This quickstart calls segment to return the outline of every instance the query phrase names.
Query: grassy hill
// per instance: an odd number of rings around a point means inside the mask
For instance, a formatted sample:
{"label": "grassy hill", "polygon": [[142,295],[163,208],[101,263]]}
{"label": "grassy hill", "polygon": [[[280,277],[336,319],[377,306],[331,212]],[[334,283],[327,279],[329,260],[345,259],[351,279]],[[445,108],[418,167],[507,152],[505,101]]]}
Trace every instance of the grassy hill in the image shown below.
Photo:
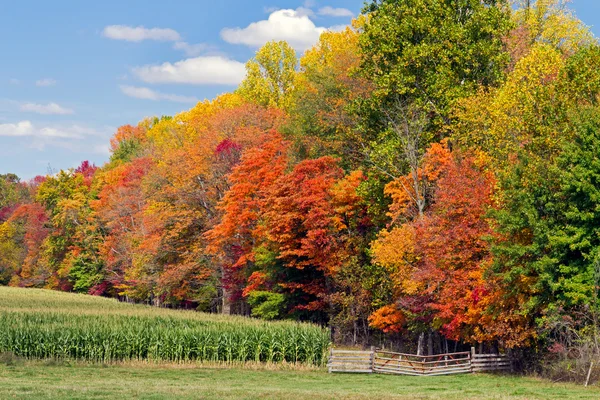
{"label": "grassy hill", "polygon": [[135,360],[235,362],[283,362],[319,365],[324,363],[329,343],[329,331],[314,325],[288,321],[268,322],[244,317],[218,315],[179,310],[160,309],[147,306],[122,303],[112,299],[37,289],[27,289],[0,287],[0,352],[10,352],[18,356],[33,359],[57,358],[104,362]]}

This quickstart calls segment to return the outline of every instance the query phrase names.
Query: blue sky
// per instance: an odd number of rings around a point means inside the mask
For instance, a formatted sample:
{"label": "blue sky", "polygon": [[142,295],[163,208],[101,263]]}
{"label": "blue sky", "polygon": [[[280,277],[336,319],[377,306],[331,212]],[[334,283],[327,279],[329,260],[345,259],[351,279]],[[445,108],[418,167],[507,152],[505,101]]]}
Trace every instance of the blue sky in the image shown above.
{"label": "blue sky", "polygon": [[[194,102],[234,89],[243,75],[243,63],[268,39],[288,39],[300,53],[314,42],[323,29],[347,24],[361,9],[363,0],[318,0],[310,1],[186,0],[113,0],[91,1],[69,0],[2,0],[0,4],[0,51],[3,56],[0,65],[0,173],[13,172],[26,179],[48,172],[48,166],[55,170],[73,167],[85,159],[100,165],[108,159],[108,141],[116,127],[128,123],[134,124],[146,116],[174,114],[193,106]],[[574,0],[571,6],[586,24],[591,25],[596,36],[600,36],[600,0]]]}

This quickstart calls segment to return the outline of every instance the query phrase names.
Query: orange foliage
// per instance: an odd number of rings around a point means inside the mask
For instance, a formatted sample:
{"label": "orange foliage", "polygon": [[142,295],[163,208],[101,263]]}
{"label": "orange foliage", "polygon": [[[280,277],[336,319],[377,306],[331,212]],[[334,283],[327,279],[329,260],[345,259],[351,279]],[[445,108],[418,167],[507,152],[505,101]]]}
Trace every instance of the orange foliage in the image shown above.
{"label": "orange foliage", "polygon": [[387,305],[380,308],[376,311],[368,318],[370,326],[376,329],[378,329],[386,333],[396,333],[401,331],[406,319],[402,312],[394,305]]}

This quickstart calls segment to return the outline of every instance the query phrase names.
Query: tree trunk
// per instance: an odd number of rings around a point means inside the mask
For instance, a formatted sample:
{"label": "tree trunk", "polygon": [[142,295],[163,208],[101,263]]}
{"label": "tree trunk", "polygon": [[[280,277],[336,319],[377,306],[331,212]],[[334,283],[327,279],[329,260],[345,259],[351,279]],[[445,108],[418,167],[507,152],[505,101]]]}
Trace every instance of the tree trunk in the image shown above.
{"label": "tree trunk", "polygon": [[429,356],[433,355],[433,341],[432,332],[430,329],[428,333],[427,350],[427,355],[429,355]]}
{"label": "tree trunk", "polygon": [[227,291],[223,286],[222,291],[222,314],[229,315],[231,314],[231,305],[229,300],[229,296]]}
{"label": "tree trunk", "polygon": [[423,355],[423,348],[424,344],[425,334],[423,331],[422,333],[420,333],[418,340],[417,355]]}

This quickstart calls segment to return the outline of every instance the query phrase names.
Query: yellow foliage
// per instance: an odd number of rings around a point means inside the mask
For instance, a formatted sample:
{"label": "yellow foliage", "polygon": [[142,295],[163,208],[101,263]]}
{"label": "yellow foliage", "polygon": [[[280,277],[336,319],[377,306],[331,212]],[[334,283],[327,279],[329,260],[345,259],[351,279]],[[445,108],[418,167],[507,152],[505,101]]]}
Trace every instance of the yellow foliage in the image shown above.
{"label": "yellow foliage", "polygon": [[527,29],[530,39],[533,42],[548,44],[566,54],[572,54],[579,48],[594,41],[593,35],[590,31],[589,27],[585,26],[572,12],[568,7],[569,0],[533,0],[529,6],[522,4],[520,8],[513,14],[513,19],[517,26],[522,26]]}
{"label": "yellow foliage", "polygon": [[296,84],[296,74],[297,60],[295,50],[284,41],[270,41],[258,50],[254,58],[248,61],[246,65],[246,76],[238,89],[237,93],[250,102],[267,107],[274,107],[287,110],[291,107]]}
{"label": "yellow foliage", "polygon": [[217,97],[211,101],[205,100],[198,103],[192,109],[180,113],[171,118],[162,118],[151,126],[148,130],[147,136],[152,142],[154,151],[157,158],[161,158],[165,153],[173,149],[181,149],[187,145],[196,144],[196,142],[204,137],[203,133],[210,129],[211,117],[215,116],[220,110],[231,109],[242,105],[245,101],[239,94],[231,93],[227,93]]}
{"label": "yellow foliage", "polygon": [[461,101],[456,112],[456,133],[453,138],[464,147],[484,149],[495,161],[503,162],[518,149],[535,141],[539,143],[547,151],[551,151],[557,144],[558,129],[547,121],[547,110],[560,104],[562,95],[557,89],[558,79],[565,65],[564,56],[557,50],[548,44],[538,44],[531,49],[530,53],[519,61],[503,86],[490,92],[481,92],[470,98]]}
{"label": "yellow foliage", "polygon": [[382,266],[388,270],[396,288],[409,295],[418,293],[420,289],[419,285],[411,279],[417,257],[415,253],[415,232],[414,227],[410,224],[405,224],[401,226],[394,228],[390,231],[384,230],[380,233],[378,238],[372,243],[371,248],[374,262]]}

